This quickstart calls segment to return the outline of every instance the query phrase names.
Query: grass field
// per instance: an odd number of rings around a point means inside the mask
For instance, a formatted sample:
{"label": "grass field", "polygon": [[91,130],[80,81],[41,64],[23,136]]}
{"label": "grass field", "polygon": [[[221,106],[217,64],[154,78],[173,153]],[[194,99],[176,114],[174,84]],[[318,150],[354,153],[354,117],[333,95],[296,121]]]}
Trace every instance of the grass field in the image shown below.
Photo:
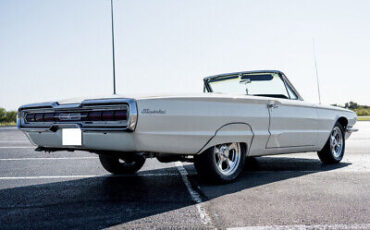
{"label": "grass field", "polygon": [[360,121],[370,121],[370,116],[361,116],[357,117],[357,120]]}
{"label": "grass field", "polygon": [[353,109],[353,111],[355,111],[358,116],[370,116],[370,108],[356,108],[358,109]]}
{"label": "grass field", "polygon": [[0,126],[14,126],[17,124],[14,122],[2,122],[4,123],[0,123]]}

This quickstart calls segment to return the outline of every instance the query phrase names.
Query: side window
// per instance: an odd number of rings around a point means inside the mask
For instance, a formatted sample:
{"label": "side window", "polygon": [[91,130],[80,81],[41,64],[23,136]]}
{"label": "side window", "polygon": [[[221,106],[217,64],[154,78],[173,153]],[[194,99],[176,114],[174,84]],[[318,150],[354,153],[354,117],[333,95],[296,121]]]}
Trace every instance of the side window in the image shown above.
{"label": "side window", "polygon": [[287,83],[286,85],[287,89],[290,97],[290,99],[295,100],[299,99],[298,98],[298,97]]}

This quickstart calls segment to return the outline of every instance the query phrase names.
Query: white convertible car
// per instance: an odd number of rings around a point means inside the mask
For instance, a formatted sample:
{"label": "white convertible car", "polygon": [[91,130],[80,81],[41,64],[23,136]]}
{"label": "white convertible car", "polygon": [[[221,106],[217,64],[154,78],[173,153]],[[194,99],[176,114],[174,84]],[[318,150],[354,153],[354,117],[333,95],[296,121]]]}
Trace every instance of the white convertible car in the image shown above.
{"label": "white convertible car", "polygon": [[214,182],[225,182],[234,180],[242,171],[246,157],[276,154],[317,151],[320,159],[323,163],[338,163],[342,159],[345,148],[345,140],[355,130],[356,114],[351,111],[337,107],[317,105],[305,102],[282,72],[278,71],[249,71],[224,74],[204,78],[204,93],[193,95],[139,97],[111,96],[103,98],[79,100],[59,101],[26,105],[19,108],[17,125],[37,147],[37,151],[84,150],[97,153],[104,168],[111,173],[118,174],[134,173],[140,169],[148,157],[156,157],[160,162],[181,161],[192,161],[201,177]]}

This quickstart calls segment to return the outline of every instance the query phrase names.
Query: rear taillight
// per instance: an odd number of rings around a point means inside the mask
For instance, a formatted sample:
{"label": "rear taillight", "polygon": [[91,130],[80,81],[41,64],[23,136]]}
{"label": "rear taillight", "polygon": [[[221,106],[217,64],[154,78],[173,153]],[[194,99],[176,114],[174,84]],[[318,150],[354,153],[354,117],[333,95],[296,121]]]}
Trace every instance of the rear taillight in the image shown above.
{"label": "rear taillight", "polygon": [[27,122],[34,122],[35,120],[35,114],[27,114],[25,118]]}
{"label": "rear taillight", "polygon": [[42,122],[43,120],[43,116],[45,115],[41,113],[37,113],[36,115],[35,113],[35,121],[38,122]]}
{"label": "rear taillight", "polygon": [[54,121],[55,120],[54,116],[55,118],[55,114],[53,113],[45,113],[44,116],[43,120],[46,122]]}
{"label": "rear taillight", "polygon": [[114,112],[114,120],[127,120],[127,111],[125,110],[118,110]]}
{"label": "rear taillight", "polygon": [[80,112],[80,117],[81,121],[87,121],[88,117],[88,112],[82,112],[81,114]]}
{"label": "rear taillight", "polygon": [[110,121],[114,120],[114,111],[103,111],[102,114],[102,120],[106,121]]}
{"label": "rear taillight", "polygon": [[44,113],[34,113],[26,114],[25,118],[26,122],[70,122],[77,121],[75,122],[84,121],[122,121],[127,120],[128,115],[127,114],[127,110],[105,110],[101,111],[77,112],[66,112]]}
{"label": "rear taillight", "polygon": [[101,119],[102,112],[100,111],[92,111],[94,112],[89,112],[87,118],[88,121],[100,121]]}
{"label": "rear taillight", "polygon": [[54,121],[60,121],[59,116],[61,115],[59,114],[61,113],[58,112],[54,113]]}

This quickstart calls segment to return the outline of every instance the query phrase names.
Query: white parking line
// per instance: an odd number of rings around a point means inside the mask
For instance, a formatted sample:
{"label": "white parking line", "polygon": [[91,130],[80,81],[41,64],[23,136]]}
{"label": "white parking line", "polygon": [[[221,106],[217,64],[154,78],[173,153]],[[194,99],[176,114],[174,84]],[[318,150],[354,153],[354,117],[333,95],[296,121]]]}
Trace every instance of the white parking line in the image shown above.
{"label": "white parking line", "polygon": [[79,179],[96,177],[97,178],[118,177],[153,177],[174,176],[179,176],[179,174],[175,172],[157,173],[146,173],[145,172],[141,173],[132,175],[66,175],[46,176],[20,176],[4,177],[0,177],[0,180],[25,180],[46,179],[73,179],[77,178]]}
{"label": "white parking line", "polygon": [[0,149],[33,149],[37,147],[34,146],[0,146]]}
{"label": "white parking line", "polygon": [[60,157],[58,158],[12,158],[4,159],[0,159],[0,161],[14,161],[35,160],[76,160],[93,159],[98,159],[98,157]]}
{"label": "white parking line", "polygon": [[370,170],[370,168],[367,166],[349,166],[345,168],[341,168],[322,170],[300,170],[299,168],[295,170],[290,170],[278,169],[274,170],[274,169],[270,170],[266,170],[256,171],[258,170],[252,171],[248,171],[248,173],[262,173],[260,174],[269,173],[336,173],[340,172],[355,173],[360,173],[369,172]]}
{"label": "white parking line", "polygon": [[201,206],[202,200],[199,193],[193,189],[190,182],[187,177],[188,173],[181,162],[176,162],[175,164],[177,168],[181,175],[183,181],[186,186],[187,189],[190,194],[190,195],[194,202],[196,202],[196,207],[199,214],[202,222],[207,225],[207,224],[211,224],[211,220],[205,209]]}
{"label": "white parking line", "polygon": [[68,175],[64,176],[34,176],[16,177],[0,177],[0,180],[22,180],[27,179],[25,180],[34,179],[62,179],[79,178],[84,178],[97,177],[100,175]]}
{"label": "white parking line", "polygon": [[29,141],[27,140],[0,140],[0,143],[29,143]]}
{"label": "white parking line", "polygon": [[353,230],[357,230],[370,229],[370,224],[336,224],[332,225],[296,225],[276,226],[250,226],[246,227],[226,228],[229,230],[322,230],[335,230],[340,229],[345,230],[349,229]]}

